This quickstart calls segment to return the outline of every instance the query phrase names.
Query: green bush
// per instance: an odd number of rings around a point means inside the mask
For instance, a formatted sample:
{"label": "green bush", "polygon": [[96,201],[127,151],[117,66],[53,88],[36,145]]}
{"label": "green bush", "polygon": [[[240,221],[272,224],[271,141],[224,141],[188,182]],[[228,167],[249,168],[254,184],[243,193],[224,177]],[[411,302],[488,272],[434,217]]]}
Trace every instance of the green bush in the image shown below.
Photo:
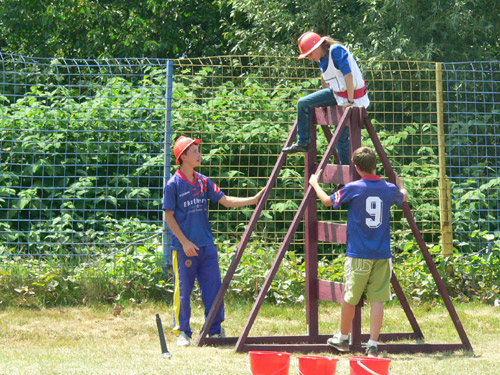
{"label": "green bush", "polygon": [[[136,251],[130,251],[114,255],[114,259],[104,258],[75,267],[69,267],[38,260],[22,261],[14,257],[0,269],[0,306],[12,305],[36,308],[65,305],[71,305],[115,302],[119,304],[140,303],[148,301],[170,301],[173,293],[171,273],[164,274],[161,250],[139,246]],[[500,276],[498,272],[500,265],[500,241],[496,241],[494,246],[486,252],[469,255],[456,254],[452,257],[444,258],[438,246],[432,247],[430,251],[452,299],[463,302],[479,301],[485,303],[491,303],[500,296]],[[245,300],[254,301],[271,268],[279,247],[267,245],[257,240],[249,243],[231,282],[226,297],[227,301]],[[420,250],[415,242],[409,242],[400,253],[394,255],[394,270],[406,296],[425,303],[439,300],[439,293]],[[266,297],[269,302],[280,304],[296,303],[305,300],[305,267],[304,258],[292,251],[288,251]],[[318,261],[318,274],[320,279],[342,282],[345,257],[341,255],[330,260],[323,258]],[[225,241],[218,244],[222,275],[226,273],[236,251],[236,245]],[[196,290],[193,297],[201,299]]]}
{"label": "green bush", "polygon": [[0,272],[0,304],[37,308],[64,305],[74,305],[116,302],[121,304],[145,302],[149,300],[160,300],[170,298],[173,292],[171,279],[165,278],[162,266],[162,251],[156,249],[138,245],[135,249],[109,256],[99,256],[93,261],[85,262],[75,265],[70,257],[60,258],[55,262],[33,258],[25,259],[17,256],[3,262]]}
{"label": "green bush", "polygon": [[[443,256],[440,245],[430,248],[429,250],[450,295],[453,300],[463,302],[478,301],[492,304],[500,295],[500,274],[498,270],[500,266],[500,240],[496,240],[490,248],[471,254],[462,254],[456,247],[453,256]],[[429,271],[425,260],[415,241],[411,241],[406,244],[402,252],[395,254],[393,263],[396,275],[405,293],[421,301],[431,301],[439,297],[437,287]]]}

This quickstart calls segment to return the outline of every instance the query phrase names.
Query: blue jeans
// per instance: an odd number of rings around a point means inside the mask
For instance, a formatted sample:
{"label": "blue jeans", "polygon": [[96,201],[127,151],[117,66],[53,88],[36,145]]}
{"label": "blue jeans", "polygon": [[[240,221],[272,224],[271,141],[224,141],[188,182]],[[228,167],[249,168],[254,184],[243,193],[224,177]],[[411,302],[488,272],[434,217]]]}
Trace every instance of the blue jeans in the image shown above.
{"label": "blue jeans", "polygon": [[[332,106],[337,104],[331,89],[322,89],[322,90],[312,93],[299,99],[297,105],[298,144],[304,146],[309,144],[311,139],[311,129],[312,121],[311,117],[312,109],[322,107]],[[347,126],[342,133],[336,147],[337,152],[339,156],[341,164],[350,164],[349,155],[350,148],[349,129]]]}

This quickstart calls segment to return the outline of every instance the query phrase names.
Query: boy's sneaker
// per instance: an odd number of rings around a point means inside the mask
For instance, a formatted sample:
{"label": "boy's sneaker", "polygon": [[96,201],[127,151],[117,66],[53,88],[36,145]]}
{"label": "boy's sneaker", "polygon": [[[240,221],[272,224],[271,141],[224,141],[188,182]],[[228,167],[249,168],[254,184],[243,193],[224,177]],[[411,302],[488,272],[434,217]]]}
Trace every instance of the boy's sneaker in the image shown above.
{"label": "boy's sneaker", "polygon": [[340,339],[340,336],[337,334],[327,340],[328,345],[329,345],[337,349],[338,351],[343,352],[348,352],[349,350],[349,339]]}
{"label": "boy's sneaker", "polygon": [[376,346],[367,346],[367,347],[365,352],[368,357],[372,357],[374,358],[378,357],[378,347]]}
{"label": "boy's sneaker", "polygon": [[181,331],[177,337],[177,346],[183,347],[190,346],[190,341],[191,339],[185,332]]}
{"label": "boy's sneaker", "polygon": [[219,333],[208,335],[209,338],[224,338],[226,337],[225,332],[225,330],[222,326],[221,329],[220,333]]}

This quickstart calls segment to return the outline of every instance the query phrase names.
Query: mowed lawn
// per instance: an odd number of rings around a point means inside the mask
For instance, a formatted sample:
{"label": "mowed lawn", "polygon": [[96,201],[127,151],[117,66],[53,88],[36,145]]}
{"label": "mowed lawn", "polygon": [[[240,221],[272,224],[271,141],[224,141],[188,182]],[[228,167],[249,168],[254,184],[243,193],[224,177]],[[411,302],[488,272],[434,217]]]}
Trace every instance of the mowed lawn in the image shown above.
{"label": "mowed lawn", "polygon": [[[234,353],[233,346],[219,347],[198,347],[178,348],[175,344],[175,338],[171,332],[171,314],[169,305],[126,306],[118,316],[111,306],[58,308],[38,310],[4,308],[0,310],[0,374],[50,375],[55,374],[119,374],[123,375],[154,374],[182,375],[191,374],[250,374],[248,357],[246,353]],[[500,375],[500,308],[477,304],[457,304],[456,308],[475,351],[450,353],[383,355],[391,359],[391,374],[468,375]],[[284,306],[263,305],[250,335],[285,335],[306,333],[304,305]],[[416,317],[426,337],[426,343],[459,343],[458,338],[445,307],[413,306]],[[239,336],[251,308],[251,304],[230,304],[226,305],[226,330],[230,336]],[[406,332],[410,331],[405,315],[398,305],[387,306],[383,332]],[[337,331],[340,308],[338,304],[322,303],[320,309],[320,333],[329,334]],[[173,355],[171,359],[162,358],[155,320],[156,312],[161,315],[170,351]],[[336,375],[346,375],[350,374],[349,359],[352,354],[340,355]],[[193,329],[198,333],[202,324],[202,308],[195,303],[193,307]],[[293,354],[289,374],[299,375],[297,356],[301,354]],[[368,330],[367,309],[364,309],[363,332]],[[331,352],[319,355],[332,356]]]}

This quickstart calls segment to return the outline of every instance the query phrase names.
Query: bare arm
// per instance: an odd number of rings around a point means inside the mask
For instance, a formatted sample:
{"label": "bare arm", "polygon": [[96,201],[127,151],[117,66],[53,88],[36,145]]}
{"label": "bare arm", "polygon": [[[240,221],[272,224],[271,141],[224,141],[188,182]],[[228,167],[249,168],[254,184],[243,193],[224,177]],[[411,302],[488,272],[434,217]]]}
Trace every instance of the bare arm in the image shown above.
{"label": "bare arm", "polygon": [[400,192],[404,195],[403,202],[406,202],[408,197],[408,193],[401,178],[396,174],[395,173],[396,179],[396,185],[400,190]]}
{"label": "bare arm", "polygon": [[[353,76],[351,72],[347,74],[344,77],[346,84],[348,96],[348,100],[353,101],[354,99],[354,85]],[[344,106],[349,106],[353,104],[347,103],[344,104]]]}
{"label": "bare arm", "polygon": [[322,88],[329,88],[329,86],[326,82],[326,80],[325,82],[322,75],[321,78],[321,82]]}
{"label": "bare arm", "polygon": [[165,220],[168,226],[179,240],[183,247],[185,254],[190,257],[193,256],[198,256],[197,250],[199,250],[199,248],[185,236],[178,224],[174,216],[174,211],[168,210],[164,210],[164,214]]}
{"label": "bare arm", "polygon": [[323,170],[319,170],[316,174],[311,175],[309,182],[316,192],[317,196],[326,207],[330,207],[333,206],[333,203],[328,195],[320,186],[318,182],[319,176],[321,175],[322,171]]}
{"label": "bare arm", "polygon": [[224,195],[219,201],[219,203],[228,208],[233,207],[240,207],[249,205],[253,205],[257,204],[265,189],[260,190],[255,196],[251,197],[237,197]]}

